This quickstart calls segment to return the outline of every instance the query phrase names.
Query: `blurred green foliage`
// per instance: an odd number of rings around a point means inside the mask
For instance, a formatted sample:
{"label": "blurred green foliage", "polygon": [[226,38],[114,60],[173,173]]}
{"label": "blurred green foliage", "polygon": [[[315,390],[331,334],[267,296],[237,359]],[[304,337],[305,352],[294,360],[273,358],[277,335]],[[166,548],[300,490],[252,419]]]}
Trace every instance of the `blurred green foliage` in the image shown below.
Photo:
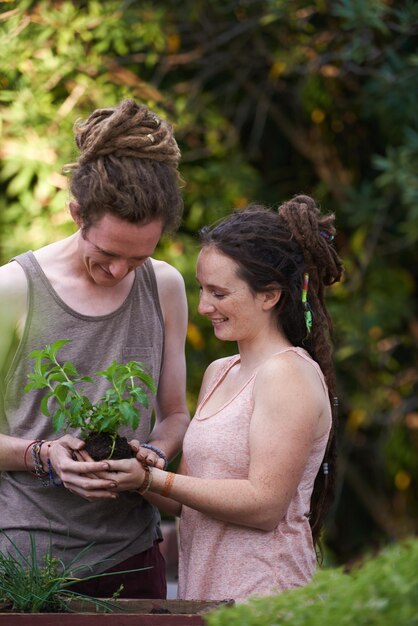
{"label": "blurred green foliage", "polygon": [[329,3],[324,0],[228,0],[106,1],[19,1],[0,3],[0,45],[3,60],[0,81],[0,258],[4,262],[20,251],[41,246],[75,231],[67,210],[68,192],[62,166],[77,158],[71,130],[75,121],[98,107],[114,105],[126,96],[148,104],[173,123],[183,156],[181,170],[184,181],[185,215],[179,234],[162,242],[158,254],[179,269],[185,278],[191,310],[187,347],[189,404],[193,413],[202,373],[210,360],[236,351],[235,345],[217,343],[207,322],[196,314],[198,295],[194,275],[200,227],[253,200],[275,205],[299,192],[312,194],[326,210],[336,212],[339,232],[335,243],[345,260],[345,281],[329,290],[329,304],[334,320],[341,421],[339,485],[336,504],[328,523],[325,536],[329,558],[341,563],[355,557],[369,547],[417,531],[418,434],[417,363],[418,322],[416,304],[418,217],[418,125],[416,113],[418,103],[417,4],[408,0],[341,0]]}
{"label": "blurred green foliage", "polygon": [[359,567],[354,568],[348,573],[340,569],[328,569],[317,572],[312,582],[304,587],[288,591],[272,597],[257,599],[228,608],[224,607],[204,617],[208,626],[322,626],[346,625],[367,626],[413,626],[418,624],[418,539],[391,546],[373,559],[368,559]]}

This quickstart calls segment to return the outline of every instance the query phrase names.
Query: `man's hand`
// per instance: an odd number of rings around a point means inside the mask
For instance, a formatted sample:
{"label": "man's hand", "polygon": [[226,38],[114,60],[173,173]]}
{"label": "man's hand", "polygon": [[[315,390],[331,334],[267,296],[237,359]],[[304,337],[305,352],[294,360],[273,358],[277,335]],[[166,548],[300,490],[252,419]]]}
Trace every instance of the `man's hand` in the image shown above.
{"label": "man's hand", "polygon": [[154,466],[160,469],[165,469],[165,460],[158,455],[157,453],[150,449],[142,446],[137,440],[133,440],[129,442],[129,444],[134,452],[137,460],[141,463],[144,463],[151,466]]}
{"label": "man's hand", "polygon": [[58,476],[62,482],[64,487],[73,493],[90,501],[113,498],[118,496],[110,490],[115,488],[115,484],[111,479],[99,477],[100,472],[108,470],[110,465],[105,461],[101,461],[97,462],[93,461],[75,460],[77,458],[81,459],[86,458],[83,451],[84,441],[69,435],[66,435],[56,440],[48,441],[43,448],[46,448],[53,470]]}

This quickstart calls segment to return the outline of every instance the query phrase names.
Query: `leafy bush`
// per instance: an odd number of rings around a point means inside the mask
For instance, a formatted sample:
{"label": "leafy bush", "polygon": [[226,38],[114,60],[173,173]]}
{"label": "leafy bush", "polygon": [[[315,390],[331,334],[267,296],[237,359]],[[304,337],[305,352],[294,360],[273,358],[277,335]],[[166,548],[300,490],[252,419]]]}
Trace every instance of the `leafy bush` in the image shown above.
{"label": "leafy bush", "polygon": [[206,616],[207,626],[375,626],[412,626],[418,624],[418,539],[412,539],[385,549],[375,558],[367,560],[361,566],[356,567],[347,574],[340,569],[319,570],[311,583],[304,587],[288,591],[276,596],[254,599],[227,609],[223,608]]}

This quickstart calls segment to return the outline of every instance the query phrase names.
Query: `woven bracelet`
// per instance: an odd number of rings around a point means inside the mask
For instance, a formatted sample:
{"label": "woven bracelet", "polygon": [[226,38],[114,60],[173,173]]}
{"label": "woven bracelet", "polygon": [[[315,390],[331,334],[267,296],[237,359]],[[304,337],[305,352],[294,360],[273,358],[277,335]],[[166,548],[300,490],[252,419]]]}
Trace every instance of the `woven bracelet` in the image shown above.
{"label": "woven bracelet", "polygon": [[141,447],[148,449],[149,449],[159,456],[164,462],[164,470],[166,469],[168,465],[168,461],[167,457],[163,451],[159,448],[153,445],[148,443],[143,443],[145,444],[141,444]]}
{"label": "woven bracelet", "polygon": [[43,465],[41,459],[41,450],[42,446],[45,442],[45,439],[40,441],[36,441],[32,446],[31,452],[32,458],[34,465],[34,475],[41,481],[42,485],[46,487],[50,485],[49,473],[44,470]]}

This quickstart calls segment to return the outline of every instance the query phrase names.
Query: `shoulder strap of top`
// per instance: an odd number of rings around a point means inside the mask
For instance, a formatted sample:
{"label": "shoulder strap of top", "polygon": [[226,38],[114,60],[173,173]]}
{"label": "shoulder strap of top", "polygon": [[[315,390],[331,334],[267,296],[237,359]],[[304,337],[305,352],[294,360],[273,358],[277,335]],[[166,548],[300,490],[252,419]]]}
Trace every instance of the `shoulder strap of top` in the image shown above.
{"label": "shoulder strap of top", "polygon": [[216,371],[213,377],[208,383],[206,391],[204,396],[198,405],[203,405],[208,397],[214,390],[218,385],[226,374],[239,359],[239,355],[234,355],[230,357],[227,357],[220,367]]}
{"label": "shoulder strap of top", "polygon": [[313,366],[317,373],[325,392],[328,394],[328,389],[324,375],[319,365],[309,354],[305,349],[298,346],[290,346],[282,350],[275,354],[282,354],[286,352],[293,352],[302,358]]}

